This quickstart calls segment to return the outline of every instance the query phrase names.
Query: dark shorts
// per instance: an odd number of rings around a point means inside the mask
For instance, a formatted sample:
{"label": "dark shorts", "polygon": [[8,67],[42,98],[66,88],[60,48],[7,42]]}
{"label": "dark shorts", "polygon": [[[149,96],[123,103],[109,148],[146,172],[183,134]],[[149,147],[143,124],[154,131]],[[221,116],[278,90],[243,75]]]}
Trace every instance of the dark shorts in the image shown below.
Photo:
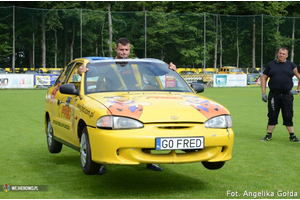
{"label": "dark shorts", "polygon": [[293,102],[294,98],[293,95],[289,94],[284,94],[269,92],[268,101],[268,119],[269,117],[268,125],[277,125],[278,123],[278,118],[280,110],[281,110],[283,121],[283,125],[288,126],[293,126]]}

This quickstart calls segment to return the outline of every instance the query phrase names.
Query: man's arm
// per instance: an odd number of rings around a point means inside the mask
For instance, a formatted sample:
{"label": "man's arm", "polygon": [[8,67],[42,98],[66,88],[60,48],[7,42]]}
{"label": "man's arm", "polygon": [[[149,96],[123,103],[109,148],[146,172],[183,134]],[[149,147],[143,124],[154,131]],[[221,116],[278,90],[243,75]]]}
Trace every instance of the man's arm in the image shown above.
{"label": "man's arm", "polygon": [[261,78],[261,84],[262,96],[262,100],[265,102],[267,102],[266,88],[266,84],[268,77],[267,75],[263,74],[263,76]]}
{"label": "man's arm", "polygon": [[261,88],[262,94],[266,93],[266,84],[268,77],[267,75],[263,74],[263,76],[261,78]]}

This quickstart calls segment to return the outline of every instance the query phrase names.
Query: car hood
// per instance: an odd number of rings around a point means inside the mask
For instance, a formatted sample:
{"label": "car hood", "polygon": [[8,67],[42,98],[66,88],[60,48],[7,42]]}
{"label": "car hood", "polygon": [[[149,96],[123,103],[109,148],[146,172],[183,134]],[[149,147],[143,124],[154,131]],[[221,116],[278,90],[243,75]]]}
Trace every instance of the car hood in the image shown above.
{"label": "car hood", "polygon": [[101,103],[100,109],[108,109],[107,113],[111,115],[124,116],[137,119],[144,123],[163,122],[197,122],[199,123],[204,122],[208,119],[213,117],[225,114],[229,114],[229,111],[221,105],[209,99],[202,96],[191,93],[165,92],[127,92],[121,93],[119,92],[115,93],[109,92],[111,93],[105,93],[89,94],[88,96]]}

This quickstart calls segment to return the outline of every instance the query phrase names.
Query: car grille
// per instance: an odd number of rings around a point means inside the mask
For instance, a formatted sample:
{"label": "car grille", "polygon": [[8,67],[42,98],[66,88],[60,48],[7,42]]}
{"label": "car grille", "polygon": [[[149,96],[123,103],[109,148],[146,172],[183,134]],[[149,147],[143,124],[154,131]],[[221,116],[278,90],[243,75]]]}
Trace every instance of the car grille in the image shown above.
{"label": "car grille", "polygon": [[159,126],[156,128],[163,129],[187,129],[192,127],[190,126]]}

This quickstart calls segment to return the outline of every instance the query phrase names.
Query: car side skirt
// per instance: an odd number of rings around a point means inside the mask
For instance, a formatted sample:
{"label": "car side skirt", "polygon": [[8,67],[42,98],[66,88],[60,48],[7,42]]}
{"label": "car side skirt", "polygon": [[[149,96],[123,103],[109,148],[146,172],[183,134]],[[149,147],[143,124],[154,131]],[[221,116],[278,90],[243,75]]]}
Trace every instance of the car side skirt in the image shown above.
{"label": "car side skirt", "polygon": [[55,136],[54,135],[54,139],[59,142],[75,150],[79,152],[80,151],[80,147],[78,147],[70,143],[69,143],[64,140],[62,140],[62,139]]}

